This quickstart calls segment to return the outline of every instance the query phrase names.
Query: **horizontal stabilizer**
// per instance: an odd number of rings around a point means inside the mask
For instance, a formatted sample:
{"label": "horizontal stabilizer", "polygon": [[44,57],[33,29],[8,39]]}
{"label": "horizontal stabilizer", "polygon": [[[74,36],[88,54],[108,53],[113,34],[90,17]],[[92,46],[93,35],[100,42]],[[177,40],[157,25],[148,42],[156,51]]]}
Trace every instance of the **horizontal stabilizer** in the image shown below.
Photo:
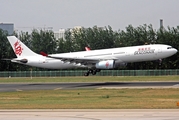
{"label": "horizontal stabilizer", "polygon": [[20,60],[13,60],[15,61],[23,63],[27,63],[29,61],[26,59],[22,59]]}
{"label": "horizontal stabilizer", "polygon": [[1,60],[11,61],[13,59],[3,58]]}
{"label": "horizontal stabilizer", "polygon": [[21,59],[15,58],[11,59],[10,59],[5,58],[0,60],[3,60],[15,62],[27,63],[29,61],[26,59]]}

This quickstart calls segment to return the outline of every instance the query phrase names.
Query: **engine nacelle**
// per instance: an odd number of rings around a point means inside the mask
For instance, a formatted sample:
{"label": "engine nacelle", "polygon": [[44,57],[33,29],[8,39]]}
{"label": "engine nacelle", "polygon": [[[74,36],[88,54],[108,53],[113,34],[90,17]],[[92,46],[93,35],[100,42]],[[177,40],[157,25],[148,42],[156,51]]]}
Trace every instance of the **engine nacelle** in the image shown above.
{"label": "engine nacelle", "polygon": [[104,60],[106,61],[101,61],[97,63],[96,63],[95,67],[98,69],[111,69],[118,68],[122,68],[127,66],[127,63],[114,61],[115,60]]}
{"label": "engine nacelle", "polygon": [[106,61],[101,61],[97,63],[96,63],[95,67],[98,69],[113,69],[115,66],[115,61],[113,60],[104,60]]}

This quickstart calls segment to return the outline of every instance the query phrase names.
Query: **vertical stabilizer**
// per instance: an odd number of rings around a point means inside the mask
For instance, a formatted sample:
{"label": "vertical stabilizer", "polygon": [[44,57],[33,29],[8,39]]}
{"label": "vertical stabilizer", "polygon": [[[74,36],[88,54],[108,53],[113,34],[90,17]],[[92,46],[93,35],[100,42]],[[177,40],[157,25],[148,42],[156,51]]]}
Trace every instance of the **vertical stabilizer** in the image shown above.
{"label": "vertical stabilizer", "polygon": [[16,54],[17,57],[30,56],[35,56],[39,55],[37,54],[31,50],[17,38],[14,36],[8,36],[8,38],[7,36],[8,40],[10,43],[13,49],[15,54]]}

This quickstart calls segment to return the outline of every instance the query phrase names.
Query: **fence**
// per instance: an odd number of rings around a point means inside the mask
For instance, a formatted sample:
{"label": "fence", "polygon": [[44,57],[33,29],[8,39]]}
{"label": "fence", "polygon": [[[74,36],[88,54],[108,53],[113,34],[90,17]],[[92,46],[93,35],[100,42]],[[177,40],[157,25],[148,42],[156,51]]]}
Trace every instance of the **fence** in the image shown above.
{"label": "fence", "polygon": [[[52,77],[69,76],[83,76],[84,73],[88,71],[86,70],[61,70],[59,71],[10,71],[0,72],[0,77],[31,77]],[[98,76],[153,76],[170,75],[179,75],[179,69],[169,69],[165,70],[100,70],[102,71],[96,74]]]}

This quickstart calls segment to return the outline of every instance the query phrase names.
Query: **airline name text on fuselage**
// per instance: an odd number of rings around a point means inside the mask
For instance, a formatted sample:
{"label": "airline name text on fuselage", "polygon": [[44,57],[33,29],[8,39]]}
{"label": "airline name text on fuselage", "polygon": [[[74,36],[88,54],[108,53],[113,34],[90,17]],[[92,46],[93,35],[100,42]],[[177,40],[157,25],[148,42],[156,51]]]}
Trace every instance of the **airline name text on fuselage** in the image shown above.
{"label": "airline name text on fuselage", "polygon": [[152,50],[144,50],[136,51],[135,50],[134,55],[138,55],[149,54],[153,54],[155,51],[155,49],[150,49]]}

